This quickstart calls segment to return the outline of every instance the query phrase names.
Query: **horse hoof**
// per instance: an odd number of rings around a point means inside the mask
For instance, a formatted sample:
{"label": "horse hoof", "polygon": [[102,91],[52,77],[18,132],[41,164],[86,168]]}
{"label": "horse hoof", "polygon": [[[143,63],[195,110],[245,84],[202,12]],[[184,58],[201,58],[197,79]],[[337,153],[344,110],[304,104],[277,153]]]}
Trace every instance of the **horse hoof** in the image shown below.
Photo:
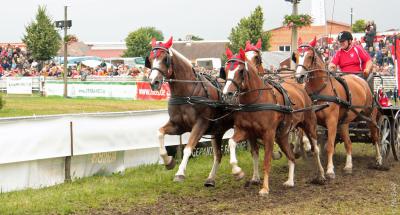
{"label": "horse hoof", "polygon": [[283,186],[286,187],[294,187],[294,182],[292,181],[287,181],[283,183]]}
{"label": "horse hoof", "polygon": [[311,181],[312,184],[321,185],[322,185],[326,184],[326,180],[327,181],[325,177],[321,176],[319,176],[317,177],[312,180]]}
{"label": "horse hoof", "polygon": [[259,179],[253,179],[251,180],[250,180],[249,184],[252,185],[253,185],[257,186],[261,184],[261,180]]}
{"label": "horse hoof", "polygon": [[301,153],[294,153],[295,159],[299,159],[302,155]]}
{"label": "horse hoof", "polygon": [[205,187],[215,187],[215,180],[211,179],[207,179],[204,184]]}
{"label": "horse hoof", "polygon": [[183,175],[175,175],[174,180],[174,182],[183,182],[185,178],[185,176]]}
{"label": "horse hoof", "polygon": [[233,174],[235,179],[236,180],[240,180],[244,178],[245,174],[243,171],[240,171],[240,172]]}
{"label": "horse hoof", "polygon": [[167,164],[165,166],[166,169],[169,170],[173,169],[174,168],[176,164],[175,159],[171,157],[171,161]]}
{"label": "horse hoof", "polygon": [[268,196],[269,192],[269,190],[264,188],[259,191],[259,195],[263,197]]}
{"label": "horse hoof", "polygon": [[279,150],[278,152],[273,152],[272,156],[273,160],[278,160],[282,158],[282,154]]}
{"label": "horse hoof", "polygon": [[313,158],[313,152],[311,150],[306,152],[307,157],[311,158],[312,156]]}
{"label": "horse hoof", "polygon": [[352,168],[344,168],[344,174],[347,175],[352,175]]}
{"label": "horse hoof", "polygon": [[326,177],[328,180],[332,180],[335,179],[335,173],[326,173]]}

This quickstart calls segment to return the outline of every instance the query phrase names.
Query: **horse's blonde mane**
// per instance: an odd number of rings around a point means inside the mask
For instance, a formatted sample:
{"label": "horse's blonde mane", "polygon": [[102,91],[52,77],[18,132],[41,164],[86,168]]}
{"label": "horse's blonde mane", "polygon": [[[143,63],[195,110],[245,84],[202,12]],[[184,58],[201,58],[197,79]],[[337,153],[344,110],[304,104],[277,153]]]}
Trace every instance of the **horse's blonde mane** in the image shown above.
{"label": "horse's blonde mane", "polygon": [[172,55],[177,55],[177,57],[182,59],[184,62],[188,64],[188,66],[192,67],[192,64],[189,59],[188,59],[179,52],[176,50],[172,48],[170,48]]}

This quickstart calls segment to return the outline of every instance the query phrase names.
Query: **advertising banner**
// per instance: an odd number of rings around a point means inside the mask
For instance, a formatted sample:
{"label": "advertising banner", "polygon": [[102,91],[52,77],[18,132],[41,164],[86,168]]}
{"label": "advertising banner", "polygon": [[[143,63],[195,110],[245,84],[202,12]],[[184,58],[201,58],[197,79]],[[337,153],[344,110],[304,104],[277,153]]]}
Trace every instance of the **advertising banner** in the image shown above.
{"label": "advertising banner", "polygon": [[32,77],[7,77],[7,94],[32,94]]}
{"label": "advertising banner", "polygon": [[[95,98],[109,98],[132,99],[136,99],[136,82],[113,82],[91,81],[69,81],[67,89],[68,89],[68,96],[72,97]],[[45,86],[45,92],[47,96],[55,95],[62,96],[63,92],[64,86],[62,81],[46,81]]]}
{"label": "advertising banner", "polygon": [[170,89],[168,83],[164,83],[159,91],[154,91],[152,90],[149,82],[137,82],[137,99],[140,100],[167,100],[170,96]]}

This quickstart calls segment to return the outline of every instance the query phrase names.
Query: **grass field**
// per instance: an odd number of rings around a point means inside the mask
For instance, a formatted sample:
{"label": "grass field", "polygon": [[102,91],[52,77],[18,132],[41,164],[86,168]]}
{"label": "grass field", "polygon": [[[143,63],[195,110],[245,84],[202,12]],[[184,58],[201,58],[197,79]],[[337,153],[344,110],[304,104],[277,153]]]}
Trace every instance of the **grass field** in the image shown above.
{"label": "grass field", "polygon": [[42,97],[38,95],[10,95],[2,94],[5,105],[0,111],[0,117],[11,117],[22,116],[43,115],[60,114],[77,113],[107,112],[109,112],[144,110],[165,109],[167,108],[167,101],[149,101],[127,100],[103,99],[88,99],[78,98],[68,99],[61,97]]}
{"label": "grass field", "polygon": [[[127,170],[124,174],[117,174],[110,176],[97,176],[77,180],[73,182],[43,189],[22,191],[0,194],[0,214],[390,214],[400,214],[400,191],[399,164],[394,164],[390,171],[379,171],[368,168],[368,162],[373,160],[373,151],[371,145],[361,144],[354,144],[354,172],[352,176],[347,176],[341,173],[345,158],[342,144],[337,147],[339,154],[335,156],[337,178],[323,186],[313,185],[308,182],[314,175],[313,165],[308,161],[300,160],[297,163],[295,180],[296,188],[286,189],[282,185],[287,176],[287,167],[285,159],[274,161],[270,180],[271,184],[271,194],[267,197],[258,197],[259,187],[244,187],[244,181],[235,181],[230,173],[229,157],[224,156],[218,174],[216,188],[206,188],[202,185],[209,172],[212,162],[212,156],[205,156],[191,159],[187,168],[185,182],[175,184],[172,180],[177,169],[166,171],[162,165],[149,165]],[[251,163],[250,153],[242,150],[239,154],[240,164],[245,171],[247,180],[251,175]]]}

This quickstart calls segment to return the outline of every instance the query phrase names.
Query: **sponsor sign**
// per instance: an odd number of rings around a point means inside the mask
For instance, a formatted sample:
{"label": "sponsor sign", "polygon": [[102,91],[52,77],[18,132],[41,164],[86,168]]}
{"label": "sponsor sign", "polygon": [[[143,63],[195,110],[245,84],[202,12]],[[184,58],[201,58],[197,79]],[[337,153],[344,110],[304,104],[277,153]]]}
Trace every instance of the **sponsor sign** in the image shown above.
{"label": "sponsor sign", "polygon": [[32,77],[7,77],[7,94],[32,94]]}
{"label": "sponsor sign", "polygon": [[[132,99],[136,99],[136,82],[110,82],[92,81],[94,82],[86,81],[75,81],[71,82],[69,81],[67,86],[68,92],[68,96],[72,97],[95,98],[109,98]],[[62,81],[46,81],[45,86],[45,92],[47,96],[53,95],[62,96],[63,92],[64,86]]]}
{"label": "sponsor sign", "polygon": [[159,91],[154,91],[152,90],[149,82],[137,82],[137,99],[140,100],[165,100],[169,98],[171,93],[170,94],[170,89],[168,84],[166,83],[164,83]]}

